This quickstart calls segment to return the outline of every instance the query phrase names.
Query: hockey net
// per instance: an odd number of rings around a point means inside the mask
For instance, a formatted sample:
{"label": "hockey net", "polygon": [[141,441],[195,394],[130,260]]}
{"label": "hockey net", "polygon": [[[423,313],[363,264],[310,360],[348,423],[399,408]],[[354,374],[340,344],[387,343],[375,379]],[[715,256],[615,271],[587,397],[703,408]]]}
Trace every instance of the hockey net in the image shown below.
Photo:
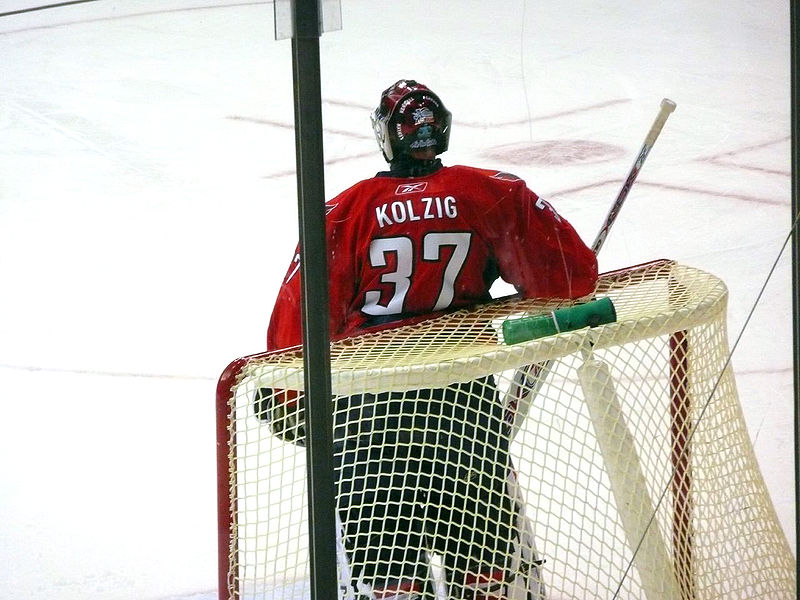
{"label": "hockey net", "polygon": [[[369,589],[369,577],[386,576],[389,563],[428,560],[430,572],[417,571],[431,598],[474,597],[447,587],[472,569],[472,584],[493,585],[508,600],[584,598],[677,599],[795,597],[795,562],[765,487],[746,430],[728,357],[725,284],[706,272],[665,260],[602,275],[595,295],[613,300],[618,321],[512,345],[504,344],[500,325],[504,320],[553,310],[559,303],[510,298],[418,323],[332,343],[331,358],[339,539],[340,587],[330,598],[353,599],[382,597]],[[249,356],[232,362],[220,379],[217,396],[220,539],[220,598],[310,598],[305,453],[301,414],[275,411],[274,395],[303,388],[303,354],[298,350]],[[492,580],[485,572],[486,561],[503,573]]]}

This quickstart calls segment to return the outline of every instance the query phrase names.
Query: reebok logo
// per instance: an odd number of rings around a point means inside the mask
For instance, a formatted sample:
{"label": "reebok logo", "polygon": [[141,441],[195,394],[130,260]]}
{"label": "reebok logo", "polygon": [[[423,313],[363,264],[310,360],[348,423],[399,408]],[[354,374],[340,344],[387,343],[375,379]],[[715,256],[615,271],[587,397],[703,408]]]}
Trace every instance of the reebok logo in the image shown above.
{"label": "reebok logo", "polygon": [[402,195],[412,193],[416,193],[423,192],[427,186],[427,182],[423,181],[424,182],[418,182],[401,184],[396,188],[395,195]]}

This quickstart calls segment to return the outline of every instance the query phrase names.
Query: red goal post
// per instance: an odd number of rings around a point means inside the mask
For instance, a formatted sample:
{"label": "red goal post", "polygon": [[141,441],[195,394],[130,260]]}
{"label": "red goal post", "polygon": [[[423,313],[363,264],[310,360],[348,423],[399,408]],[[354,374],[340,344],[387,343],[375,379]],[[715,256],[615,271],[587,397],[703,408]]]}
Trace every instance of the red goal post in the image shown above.
{"label": "red goal post", "polygon": [[[596,296],[613,299],[618,321],[512,345],[502,343],[502,321],[552,310],[560,303],[510,298],[411,325],[335,342],[331,348],[331,379],[334,398],[438,388],[492,376],[509,423],[508,441],[524,513],[530,522],[529,550],[543,560],[542,579],[549,598],[795,598],[795,563],[765,487],[746,430],[728,357],[725,284],[713,275],[673,261],[662,260],[605,274],[599,280]],[[241,357],[226,367],[217,386],[217,432],[220,598],[308,598],[309,572],[305,448],[273,434],[272,424],[256,417],[255,390],[303,390],[303,363],[300,349]],[[529,364],[546,364],[543,374],[520,392],[512,383],[515,371]],[[340,599],[355,597],[346,554],[340,549]],[[433,570],[438,595],[446,584],[440,568]],[[433,566],[442,564],[434,549],[428,549]],[[368,417],[338,414],[339,421]]]}

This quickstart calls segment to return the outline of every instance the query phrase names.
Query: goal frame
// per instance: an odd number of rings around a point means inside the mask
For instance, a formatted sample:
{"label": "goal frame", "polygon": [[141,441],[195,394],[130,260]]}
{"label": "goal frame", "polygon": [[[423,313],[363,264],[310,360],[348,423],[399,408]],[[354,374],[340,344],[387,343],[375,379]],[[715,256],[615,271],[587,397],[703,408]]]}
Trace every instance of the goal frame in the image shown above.
{"label": "goal frame", "polygon": [[[683,600],[698,598],[694,577],[695,567],[694,537],[692,529],[694,518],[692,460],[692,413],[699,408],[691,404],[702,402],[702,398],[693,399],[689,383],[692,370],[689,333],[686,329],[680,327],[670,333],[662,331],[660,335],[665,335],[668,348],[668,379],[669,431],[664,432],[670,439],[672,472],[665,494],[669,495],[670,516],[672,527],[672,553],[673,571],[679,584],[678,596]],[[235,359],[223,371],[217,383],[216,396],[217,489],[218,501],[218,579],[220,600],[226,600],[240,597],[238,574],[231,571],[230,557],[238,554],[235,516],[237,512],[236,438],[237,434],[234,403],[235,388],[242,377],[242,371],[251,362],[287,352],[296,352],[296,349],[257,353]],[[605,273],[601,276],[606,283],[605,291],[624,288],[633,273],[649,268],[668,267],[675,264],[673,260],[662,259]],[[681,290],[671,288],[669,292],[670,302],[673,294],[680,294]],[[499,302],[515,297],[504,297],[494,301]],[[655,498],[660,505],[663,498]]]}

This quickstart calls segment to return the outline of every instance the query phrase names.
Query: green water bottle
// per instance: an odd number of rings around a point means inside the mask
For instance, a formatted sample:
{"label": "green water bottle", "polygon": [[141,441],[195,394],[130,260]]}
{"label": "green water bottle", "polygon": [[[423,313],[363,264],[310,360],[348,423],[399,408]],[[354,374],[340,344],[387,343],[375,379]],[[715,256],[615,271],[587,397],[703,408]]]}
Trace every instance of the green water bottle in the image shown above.
{"label": "green water bottle", "polygon": [[502,323],[503,337],[506,344],[514,344],[577,329],[584,327],[592,327],[616,321],[616,311],[610,298],[605,297],[585,303],[558,309],[543,314],[520,318],[508,319]]}

